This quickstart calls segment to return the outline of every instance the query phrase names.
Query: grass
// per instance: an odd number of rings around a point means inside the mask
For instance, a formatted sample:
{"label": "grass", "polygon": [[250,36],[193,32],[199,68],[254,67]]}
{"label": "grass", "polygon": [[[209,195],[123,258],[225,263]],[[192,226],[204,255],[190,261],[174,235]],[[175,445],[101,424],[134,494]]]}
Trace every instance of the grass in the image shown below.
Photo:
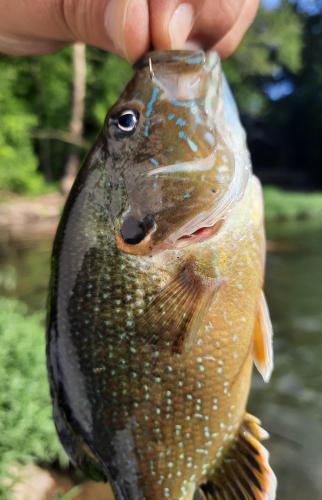
{"label": "grass", "polygon": [[44,318],[43,313],[30,313],[25,305],[15,300],[0,298],[0,378],[1,382],[0,401],[0,498],[9,498],[9,493],[3,481],[10,473],[10,468],[18,463],[39,462],[49,463],[57,461],[62,465],[67,465],[67,459],[58,440],[53,424],[47,379],[45,359]]}
{"label": "grass", "polygon": [[265,186],[264,189],[265,214],[266,220],[304,220],[322,217],[322,193],[310,193],[288,192],[272,186]]}

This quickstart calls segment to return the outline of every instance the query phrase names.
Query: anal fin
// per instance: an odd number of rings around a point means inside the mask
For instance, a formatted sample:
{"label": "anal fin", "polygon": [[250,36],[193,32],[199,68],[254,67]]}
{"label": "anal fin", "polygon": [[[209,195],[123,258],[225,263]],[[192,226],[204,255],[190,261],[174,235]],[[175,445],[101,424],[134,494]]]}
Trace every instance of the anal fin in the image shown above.
{"label": "anal fin", "polygon": [[223,458],[221,463],[214,471],[209,473],[206,481],[200,485],[194,497],[206,500],[274,500],[276,497],[276,487],[277,483],[275,475],[270,466],[268,460],[269,456],[268,452],[260,442],[269,436],[260,426],[260,421],[255,417],[246,413],[238,434],[236,439]]}

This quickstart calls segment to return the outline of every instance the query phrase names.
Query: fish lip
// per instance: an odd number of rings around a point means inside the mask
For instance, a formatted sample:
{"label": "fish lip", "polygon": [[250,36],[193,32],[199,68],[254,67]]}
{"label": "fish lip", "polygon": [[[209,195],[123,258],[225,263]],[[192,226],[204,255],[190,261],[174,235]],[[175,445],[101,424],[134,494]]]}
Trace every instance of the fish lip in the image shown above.
{"label": "fish lip", "polygon": [[191,232],[192,233],[187,232],[175,240],[171,245],[173,247],[177,249],[181,248],[195,244],[204,242],[210,239],[215,235],[216,235],[223,225],[225,221],[225,218],[221,218],[217,220],[212,225],[208,226],[200,224],[200,227]]}
{"label": "fish lip", "polygon": [[162,64],[166,63],[168,64],[180,62],[180,61],[185,62],[191,58],[195,58],[199,57],[201,59],[195,64],[201,65],[205,65],[207,58],[206,53],[201,49],[192,50],[187,49],[177,50],[159,50],[154,50],[147,53],[133,65],[135,69],[140,69],[149,66],[149,61],[154,64]]}

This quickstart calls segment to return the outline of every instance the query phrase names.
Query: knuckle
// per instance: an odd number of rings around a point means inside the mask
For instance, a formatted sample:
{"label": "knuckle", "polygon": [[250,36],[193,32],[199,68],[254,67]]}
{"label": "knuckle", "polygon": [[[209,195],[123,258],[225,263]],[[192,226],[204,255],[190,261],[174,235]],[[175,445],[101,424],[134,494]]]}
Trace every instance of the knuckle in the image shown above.
{"label": "knuckle", "polygon": [[243,7],[244,1],[238,0],[218,0],[218,7],[222,13],[222,17],[225,21],[225,30],[228,31],[233,27]]}
{"label": "knuckle", "polygon": [[61,6],[61,12],[66,26],[69,31],[72,35],[75,40],[85,40],[88,33],[88,8],[88,4],[87,0],[60,0]]}

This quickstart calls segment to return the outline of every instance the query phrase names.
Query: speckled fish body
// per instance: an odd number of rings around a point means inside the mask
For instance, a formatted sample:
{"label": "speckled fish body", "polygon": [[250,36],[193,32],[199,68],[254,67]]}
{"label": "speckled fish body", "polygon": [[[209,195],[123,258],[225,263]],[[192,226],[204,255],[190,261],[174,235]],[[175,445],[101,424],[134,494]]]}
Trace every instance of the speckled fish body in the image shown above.
{"label": "speckled fish body", "polygon": [[260,184],[252,174],[244,135],[232,97],[215,53],[206,57],[202,52],[156,52],[149,55],[138,64],[135,76],[108,114],[104,127],[80,172],[67,202],[54,245],[47,345],[48,369],[57,430],[64,446],[74,463],[93,475],[101,473],[111,482],[116,499],[163,499],[222,498],[274,498],[274,477],[260,441],[262,435],[256,419],[245,413],[254,359],[266,379],[270,371],[270,340],[265,340],[269,319],[262,293],[265,248]]}

